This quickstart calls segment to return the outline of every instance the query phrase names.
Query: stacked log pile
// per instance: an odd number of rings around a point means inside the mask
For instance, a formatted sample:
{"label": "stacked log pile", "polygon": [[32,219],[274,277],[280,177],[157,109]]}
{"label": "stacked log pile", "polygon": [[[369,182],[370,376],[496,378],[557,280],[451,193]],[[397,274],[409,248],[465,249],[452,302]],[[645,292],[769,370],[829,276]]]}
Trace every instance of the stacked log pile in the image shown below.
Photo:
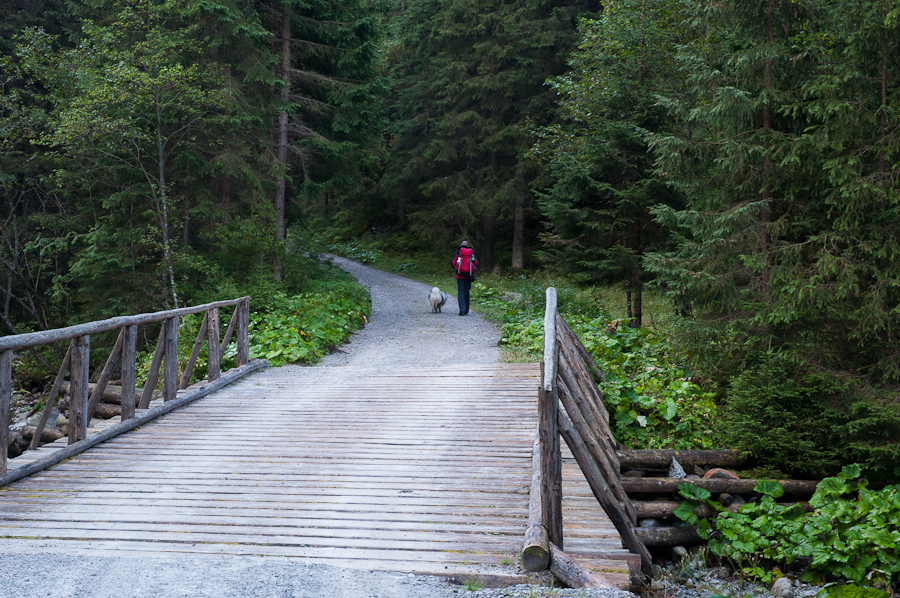
{"label": "stacked log pile", "polygon": [[[695,529],[675,517],[674,512],[682,502],[677,490],[681,484],[689,483],[712,492],[712,498],[728,510],[735,511],[742,505],[755,498],[754,488],[759,480],[753,479],[742,479],[728,469],[742,465],[743,459],[738,451],[726,450],[704,450],[682,451],[665,449],[657,450],[633,450],[621,449],[617,451],[621,467],[620,474],[621,483],[635,509],[639,536],[647,547],[687,546],[702,542]],[[785,491],[784,500],[802,501],[809,498],[814,492],[818,482],[814,480],[777,480]],[[700,518],[716,516],[717,510],[710,506],[704,505],[694,511]]]}

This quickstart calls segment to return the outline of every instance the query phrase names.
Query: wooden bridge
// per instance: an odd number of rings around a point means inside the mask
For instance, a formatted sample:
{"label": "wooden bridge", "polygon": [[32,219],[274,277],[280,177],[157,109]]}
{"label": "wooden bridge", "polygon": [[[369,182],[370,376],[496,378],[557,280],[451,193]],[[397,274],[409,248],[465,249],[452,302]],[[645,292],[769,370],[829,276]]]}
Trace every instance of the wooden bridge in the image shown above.
{"label": "wooden bridge", "polygon": [[[84,555],[124,551],[145,555],[181,554],[279,556],[350,567],[456,576],[496,575],[523,581],[516,572],[528,523],[541,370],[538,363],[407,369],[380,374],[339,367],[285,367],[260,371],[226,386],[222,383],[260,364],[248,363],[218,379],[175,391],[175,375],[163,367],[165,396],[138,405],[133,418],[94,422],[75,437],[50,443],[10,461],[1,482],[24,477],[0,489],[0,553],[57,552]],[[574,459],[565,451],[561,462],[567,554],[589,570],[623,589],[633,582],[636,555],[623,548],[619,534],[597,502]],[[236,339],[247,339],[240,314],[246,303],[235,303]],[[75,377],[88,413],[91,404],[85,375]],[[27,477],[21,475],[55,461],[63,461]],[[173,410],[199,393],[209,395]],[[158,346],[167,346],[165,325]],[[163,348],[155,362],[169,361]],[[171,314],[162,314],[158,321],[172,321]],[[121,427],[137,428],[116,436]],[[197,340],[211,333],[205,326]],[[208,394],[214,384],[225,387]]]}

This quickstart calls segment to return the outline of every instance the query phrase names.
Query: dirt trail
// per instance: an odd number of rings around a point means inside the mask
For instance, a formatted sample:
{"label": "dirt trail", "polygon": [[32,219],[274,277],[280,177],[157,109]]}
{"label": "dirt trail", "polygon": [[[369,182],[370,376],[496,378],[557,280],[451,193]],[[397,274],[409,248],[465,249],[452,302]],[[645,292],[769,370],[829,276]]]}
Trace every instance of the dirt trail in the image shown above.
{"label": "dirt trail", "polygon": [[493,364],[499,361],[498,343],[501,334],[497,328],[472,310],[467,316],[459,317],[455,295],[455,278],[448,274],[446,284],[441,289],[452,295],[440,313],[432,313],[427,298],[430,287],[402,276],[388,273],[342,258],[334,257],[332,262],[356,278],[371,293],[373,309],[368,325],[353,335],[350,342],[321,362],[320,366],[348,366],[359,368],[387,369],[392,367],[453,365],[460,364]]}

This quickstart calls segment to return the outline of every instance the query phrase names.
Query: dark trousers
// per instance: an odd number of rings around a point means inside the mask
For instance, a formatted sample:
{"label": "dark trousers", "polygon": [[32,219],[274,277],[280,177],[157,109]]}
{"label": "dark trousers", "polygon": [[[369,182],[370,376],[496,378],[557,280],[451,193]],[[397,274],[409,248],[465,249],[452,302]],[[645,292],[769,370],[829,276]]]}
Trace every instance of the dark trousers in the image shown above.
{"label": "dark trousers", "polygon": [[458,296],[457,294],[460,312],[462,314],[467,314],[469,310],[469,301],[471,285],[471,280],[467,278],[463,279],[457,278]]}

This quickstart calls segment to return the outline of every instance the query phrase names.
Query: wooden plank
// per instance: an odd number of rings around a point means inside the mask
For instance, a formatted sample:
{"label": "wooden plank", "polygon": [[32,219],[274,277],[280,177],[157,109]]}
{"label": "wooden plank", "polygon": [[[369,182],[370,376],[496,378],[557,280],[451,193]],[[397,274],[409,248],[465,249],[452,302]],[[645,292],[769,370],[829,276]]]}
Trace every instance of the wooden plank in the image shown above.
{"label": "wooden plank", "polygon": [[[627,495],[619,482],[619,474],[618,463],[612,463],[608,461],[609,447],[604,447],[602,441],[595,436],[593,429],[589,422],[585,421],[583,414],[566,384],[560,384],[560,399],[568,415],[568,420],[577,432],[579,439],[588,452],[588,456],[592,459],[606,486],[612,493],[614,499],[609,508],[622,508],[624,517],[625,515],[633,526],[636,522],[634,510]],[[579,459],[579,464],[584,471],[584,465]],[[574,454],[576,449],[569,445]]]}
{"label": "wooden plank", "polygon": [[237,354],[236,359],[238,367],[243,365],[249,361],[249,297],[244,302],[240,303],[236,308],[238,315],[237,328],[236,332],[237,336]]}
{"label": "wooden plank", "polygon": [[521,557],[524,569],[530,572],[543,571],[550,565],[550,541],[547,529],[543,524],[542,516],[543,512],[541,501],[541,459],[542,451],[539,433],[536,433],[533,447],[532,466],[532,475],[529,496],[528,523],[521,553]]}
{"label": "wooden plank", "polygon": [[601,504],[612,522],[621,535],[625,546],[641,557],[641,569],[649,579],[652,574],[652,559],[649,553],[637,535],[633,524],[626,513],[624,506],[616,502],[615,495],[609,487],[579,435],[577,430],[564,413],[560,411],[560,429],[568,445],[578,462],[597,499]]}

